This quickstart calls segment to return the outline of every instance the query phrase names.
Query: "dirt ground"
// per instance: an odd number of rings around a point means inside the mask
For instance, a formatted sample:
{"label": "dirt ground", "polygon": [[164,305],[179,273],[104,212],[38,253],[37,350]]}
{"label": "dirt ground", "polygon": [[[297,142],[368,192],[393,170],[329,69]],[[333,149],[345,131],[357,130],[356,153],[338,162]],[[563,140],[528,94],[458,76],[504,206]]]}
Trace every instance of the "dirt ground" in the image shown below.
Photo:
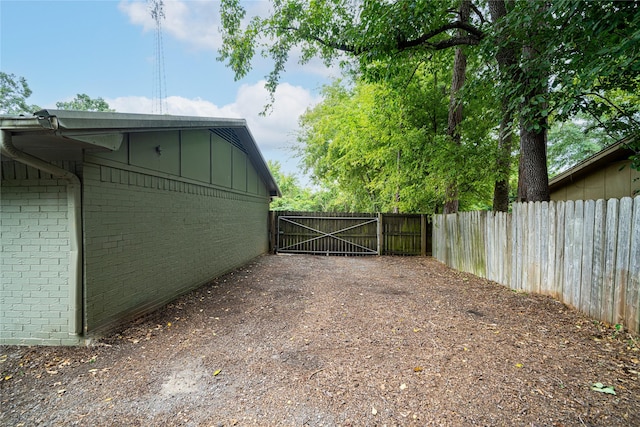
{"label": "dirt ground", "polygon": [[428,426],[640,426],[640,343],[628,334],[592,321],[548,297],[518,293],[468,274],[458,273],[429,258],[286,256],[268,255],[193,292],[89,346],[80,348],[4,347],[0,350],[1,425],[13,426],[247,426]]}

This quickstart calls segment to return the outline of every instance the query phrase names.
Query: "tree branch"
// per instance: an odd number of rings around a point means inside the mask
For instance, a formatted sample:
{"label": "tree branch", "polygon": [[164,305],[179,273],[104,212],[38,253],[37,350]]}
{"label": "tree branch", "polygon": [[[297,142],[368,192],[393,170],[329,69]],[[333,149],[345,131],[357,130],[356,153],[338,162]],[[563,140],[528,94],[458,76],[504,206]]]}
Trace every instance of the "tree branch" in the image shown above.
{"label": "tree branch", "polygon": [[479,18],[481,23],[485,23],[487,22],[480,10],[472,3],[471,5],[471,9],[477,14]]}
{"label": "tree branch", "polygon": [[[413,40],[399,40],[397,48],[401,50],[425,44],[432,46],[436,46],[441,43],[446,42],[449,47],[464,44],[477,44],[484,37],[484,33],[477,28],[470,24],[458,21],[457,21],[444,25]],[[435,43],[430,43],[429,40],[434,37],[452,29],[461,29],[470,34],[466,37],[459,37],[453,38],[448,41],[444,41]],[[460,42],[451,44],[451,41],[458,39]],[[468,42],[473,40],[473,43]]]}
{"label": "tree branch", "polygon": [[429,46],[435,50],[441,50],[452,47],[464,45],[475,45],[479,44],[479,40],[477,38],[469,36],[462,37],[455,37],[435,43],[424,43]]}
{"label": "tree branch", "polygon": [[[432,49],[439,50],[461,45],[477,45],[484,37],[484,33],[480,30],[472,25],[458,21],[444,25],[417,38],[409,40],[402,38],[398,38],[395,48],[399,51],[405,50],[420,46],[425,46]],[[320,37],[304,32],[299,27],[287,26],[278,28],[281,31],[288,31],[297,33],[303,39],[310,41],[314,41],[324,46],[356,55],[356,56],[375,49],[377,45],[358,46],[326,40]],[[466,31],[469,35],[453,37],[436,42],[430,42],[429,40],[452,29],[458,29]]]}
{"label": "tree branch", "polygon": [[590,96],[598,97],[605,101],[605,103],[610,104],[608,105],[617,111],[617,112],[626,117],[631,121],[637,124],[640,124],[637,120],[634,119],[632,115],[628,114],[627,112],[623,110],[617,105],[612,101],[606,97],[598,93],[594,92],[584,92],[580,95],[587,97],[586,96],[592,95]]}

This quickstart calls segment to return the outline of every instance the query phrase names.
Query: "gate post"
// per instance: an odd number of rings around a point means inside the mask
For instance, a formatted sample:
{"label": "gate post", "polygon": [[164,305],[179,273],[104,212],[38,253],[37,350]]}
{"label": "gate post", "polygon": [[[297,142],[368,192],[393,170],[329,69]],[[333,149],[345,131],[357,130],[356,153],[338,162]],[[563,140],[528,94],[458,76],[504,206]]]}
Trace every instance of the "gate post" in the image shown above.
{"label": "gate post", "polygon": [[383,244],[384,235],[383,234],[383,215],[382,213],[378,213],[377,235],[377,251],[379,256],[383,255],[382,254]]}
{"label": "gate post", "polygon": [[421,230],[421,256],[425,257],[426,255],[427,257],[427,223],[426,216],[425,214],[421,214],[420,218]]}
{"label": "gate post", "polygon": [[277,253],[277,237],[276,220],[277,216],[275,211],[269,211],[268,225],[269,231],[269,249],[270,253],[275,254]]}

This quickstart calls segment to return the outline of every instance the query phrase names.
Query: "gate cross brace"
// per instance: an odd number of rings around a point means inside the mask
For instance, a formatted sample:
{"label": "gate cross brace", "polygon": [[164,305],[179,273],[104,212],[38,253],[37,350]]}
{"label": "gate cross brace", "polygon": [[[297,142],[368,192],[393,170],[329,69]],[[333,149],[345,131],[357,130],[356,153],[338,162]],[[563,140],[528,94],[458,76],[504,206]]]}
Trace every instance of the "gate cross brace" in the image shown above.
{"label": "gate cross brace", "polygon": [[[336,234],[366,225],[372,223],[377,222],[378,218],[371,218],[373,219],[366,218],[366,221],[361,223],[328,233],[291,220],[287,217],[281,216],[279,219],[314,232],[320,235],[279,249],[280,250],[290,250],[296,246],[302,245],[306,243],[321,239],[325,237],[329,237],[359,248],[369,253],[377,254],[377,251],[342,238],[336,235]],[[361,218],[354,218],[348,217],[345,219],[364,220]],[[328,217],[328,219],[338,219],[336,218]]]}

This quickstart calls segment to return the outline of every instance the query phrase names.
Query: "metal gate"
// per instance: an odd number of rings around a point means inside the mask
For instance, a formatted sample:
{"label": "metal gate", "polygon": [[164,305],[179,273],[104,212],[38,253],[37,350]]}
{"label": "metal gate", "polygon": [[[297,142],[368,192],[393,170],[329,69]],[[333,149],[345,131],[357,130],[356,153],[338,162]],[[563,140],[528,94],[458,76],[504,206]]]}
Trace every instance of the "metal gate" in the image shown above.
{"label": "metal gate", "polygon": [[286,216],[278,216],[277,241],[277,253],[294,253],[340,255],[376,255],[380,253],[380,244],[379,237],[380,233],[378,217],[332,217],[310,216]]}

